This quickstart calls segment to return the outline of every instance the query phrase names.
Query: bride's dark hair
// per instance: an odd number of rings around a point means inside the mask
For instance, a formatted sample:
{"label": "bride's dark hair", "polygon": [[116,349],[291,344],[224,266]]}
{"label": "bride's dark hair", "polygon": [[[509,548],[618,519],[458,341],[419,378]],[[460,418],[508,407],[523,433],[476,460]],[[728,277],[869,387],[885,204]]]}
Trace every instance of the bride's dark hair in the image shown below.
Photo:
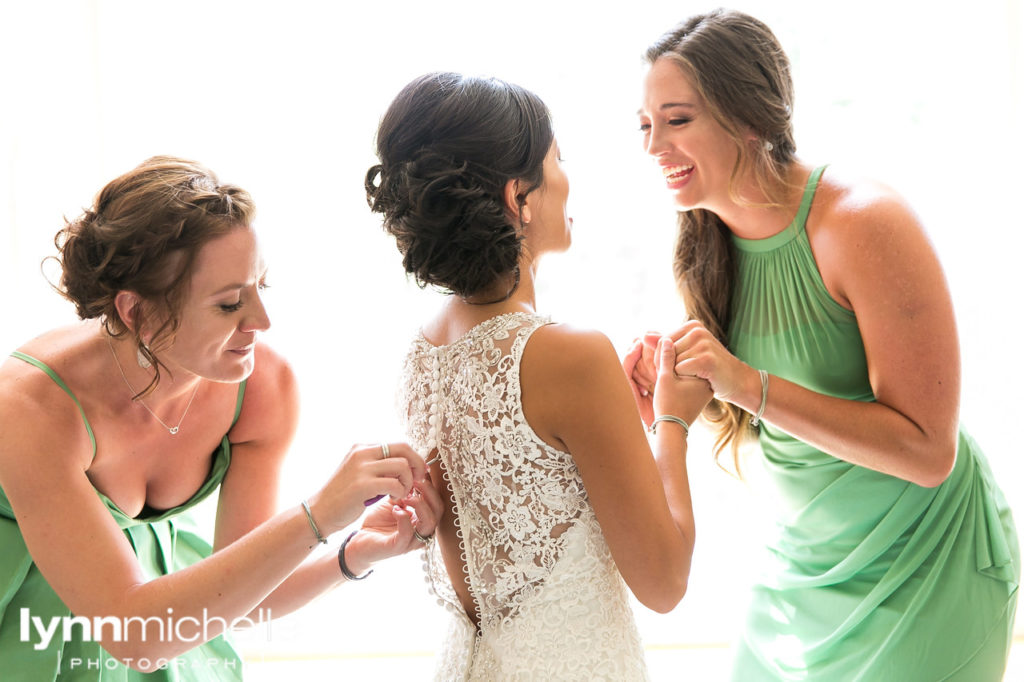
{"label": "bride's dark hair", "polygon": [[554,139],[548,108],[537,96],[523,88],[495,78],[466,77],[456,73],[431,73],[415,79],[400,91],[381,120],[376,137],[376,150],[380,163],[370,167],[364,183],[370,208],[384,215],[384,229],[395,237],[405,268],[421,286],[433,285],[465,297],[502,288],[501,295],[514,290],[522,246],[523,224],[507,210],[504,193],[507,182],[516,178],[522,182],[516,200],[521,207],[527,195],[543,183],[542,163]]}

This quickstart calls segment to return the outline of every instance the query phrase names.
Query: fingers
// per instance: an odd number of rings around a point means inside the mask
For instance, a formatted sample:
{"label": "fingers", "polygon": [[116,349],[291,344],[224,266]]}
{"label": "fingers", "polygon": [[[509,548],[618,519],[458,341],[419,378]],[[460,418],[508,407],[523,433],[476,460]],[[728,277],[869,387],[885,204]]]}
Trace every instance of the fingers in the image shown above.
{"label": "fingers", "polygon": [[675,375],[675,371],[676,349],[670,337],[664,337],[658,341],[657,350],[657,361],[658,379],[661,380],[668,374]]}
{"label": "fingers", "polygon": [[635,370],[632,378],[641,388],[645,394],[652,391],[657,378],[657,367],[652,357],[650,362],[645,362],[637,366]]}
{"label": "fingers", "polygon": [[422,480],[426,475],[426,466],[422,458],[407,443],[381,443],[376,445],[359,445],[352,448],[342,468],[349,473],[341,474],[342,478],[364,493],[364,506],[370,506],[387,495],[399,500],[408,494],[416,480]]}
{"label": "fingers", "polygon": [[676,357],[673,343],[669,337],[662,337],[656,345],[654,359],[657,369],[657,381],[652,408],[654,414],[672,414],[679,417],[676,411],[676,399],[678,380],[675,370],[675,361]]}
{"label": "fingers", "polygon": [[677,352],[682,350],[686,346],[685,342],[681,343],[685,337],[691,335],[695,332],[699,333],[702,332],[709,334],[702,323],[696,320],[689,320],[680,327],[668,334],[662,334],[658,332],[646,332],[639,340],[642,345],[651,353],[656,351],[662,338],[666,337],[676,344]]}
{"label": "fingers", "polygon": [[674,364],[673,371],[680,377],[707,379],[707,373],[703,359],[691,357],[682,359]]}
{"label": "fingers", "polygon": [[660,340],[663,335],[658,332],[646,332],[642,338],[643,345],[652,350],[656,349]]}
{"label": "fingers", "polygon": [[[697,320],[687,320],[681,327],[667,335],[674,341],[678,341],[685,336],[695,330],[705,330],[704,324]],[[657,339],[654,340],[656,343]]]}
{"label": "fingers", "polygon": [[[441,509],[435,506],[426,493],[417,494],[415,490],[412,494],[400,503],[402,508],[412,512],[411,529],[416,531],[420,537],[432,536],[436,529],[442,513]],[[416,485],[416,490],[419,490],[420,483]],[[438,497],[437,502],[441,502]]]}
{"label": "fingers", "polygon": [[421,494],[417,501],[420,505],[415,507],[420,518],[426,519],[426,515],[420,511],[425,503],[426,506],[423,512],[429,512],[430,520],[434,527],[439,522],[443,514],[444,508],[440,492],[428,481],[415,484],[415,489],[419,491]]}
{"label": "fingers", "polygon": [[622,362],[622,366],[625,374],[629,377],[633,375],[635,369],[642,356],[644,345],[642,339],[636,339],[631,347],[624,357]]}
{"label": "fingers", "polygon": [[405,497],[412,490],[414,482],[414,473],[407,460],[403,458],[391,457],[386,460],[378,460],[367,463],[363,470],[367,476],[368,481],[373,487],[372,493],[388,495],[397,500]]}
{"label": "fingers", "polygon": [[643,399],[647,398],[649,394],[648,391],[640,386],[633,377],[628,377],[629,381],[628,382],[634,398],[634,401],[639,405]]}
{"label": "fingers", "polygon": [[720,363],[720,359],[729,354],[719,341],[699,323],[691,322],[683,329],[689,329],[686,333],[674,341],[674,348],[676,356],[675,371],[679,376],[691,376],[710,380],[713,369]]}
{"label": "fingers", "polygon": [[634,384],[641,396],[646,397],[653,391],[656,380],[656,368],[653,372],[648,370],[645,366],[642,371],[639,366],[630,378],[631,383]]}
{"label": "fingers", "polygon": [[387,443],[387,447],[389,455],[388,459],[392,460],[399,458],[406,460],[411,471],[413,480],[418,481],[423,481],[426,475],[427,468],[423,458],[406,443],[400,442],[395,443]]}
{"label": "fingers", "polygon": [[648,397],[653,389],[655,380],[648,369],[648,363],[644,357],[646,350],[642,339],[636,339],[624,358],[622,365],[635,399],[639,403],[639,399]]}
{"label": "fingers", "polygon": [[412,538],[414,527],[414,519],[411,513],[400,505],[396,505],[392,507],[392,515],[395,520],[398,537],[406,541]]}
{"label": "fingers", "polygon": [[634,366],[631,378],[641,389],[642,394],[646,396],[653,390],[656,379],[657,368],[655,359],[653,355],[652,346],[648,346],[647,341],[644,339],[640,339],[636,342],[639,343],[641,351],[641,358]]}

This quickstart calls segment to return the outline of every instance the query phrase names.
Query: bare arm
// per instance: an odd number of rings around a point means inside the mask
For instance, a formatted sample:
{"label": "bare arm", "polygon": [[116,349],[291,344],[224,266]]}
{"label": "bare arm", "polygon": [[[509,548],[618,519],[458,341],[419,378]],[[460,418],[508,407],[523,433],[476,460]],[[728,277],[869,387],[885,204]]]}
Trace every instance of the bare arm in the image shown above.
{"label": "bare arm", "polygon": [[[648,607],[664,613],[672,609],[685,594],[694,542],[694,523],[686,470],[686,443],[684,430],[676,424],[664,423],[655,437],[653,458],[630,388],[611,343],[600,333],[579,331],[559,325],[538,329],[525,349],[522,365],[523,408],[534,430],[549,443],[571,453],[581,473],[591,503],[618,568],[634,595]],[[659,404],[654,407],[692,422],[711,396],[705,382],[678,379],[671,370],[674,355],[669,345],[658,385]]]}
{"label": "bare arm", "polygon": [[[229,622],[247,614],[288,578],[310,552],[315,540],[299,503],[272,517],[273,494],[265,489],[276,477],[283,451],[294,427],[294,410],[277,408],[280,416],[260,412],[260,391],[285,388],[291,372],[271,354],[261,352],[262,375],[251,377],[252,402],[246,402],[237,429],[246,418],[268,430],[254,426],[235,460],[225,481],[228,488],[218,514],[217,550],[211,557],[170,575],[147,582],[132,548],[86,477],[89,458],[78,434],[82,431],[78,415],[59,389],[41,380],[36,391],[20,395],[6,378],[0,394],[0,483],[9,498],[27,546],[41,572],[71,611],[83,617],[166,617],[170,608],[178,618],[220,617]],[[422,460],[405,445],[392,444],[390,460],[380,460],[379,448],[354,448],[324,487],[310,498],[314,516],[325,536],[342,528],[360,516],[364,500],[381,493],[403,498],[426,472]],[[195,640],[159,642],[100,642],[115,656],[123,659],[170,658],[198,644]],[[255,510],[247,507],[249,489]],[[61,400],[46,399],[56,393]]]}
{"label": "bare arm", "polygon": [[[394,503],[386,499],[375,504],[365,517],[359,531],[347,545],[345,552],[345,565],[355,575],[365,574],[379,561],[421,548],[423,544],[414,534],[414,530],[424,537],[432,535],[442,515],[443,506],[440,495],[428,478],[424,481],[415,482],[411,495]],[[276,618],[287,614],[303,606],[316,597],[345,581],[341,573],[337,556],[337,547],[333,547],[327,554],[304,562],[278,587],[250,612],[249,617],[255,620],[262,609]]]}
{"label": "bare arm", "polygon": [[[855,311],[866,351],[869,379],[877,402],[865,403],[824,396],[777,377],[770,377],[765,420],[798,438],[839,458],[925,486],[936,486],[947,477],[955,460],[960,383],[958,345],[952,304],[937,257],[914,214],[896,196],[868,187],[843,194],[827,208],[811,241],[825,284],[838,302]],[[757,372],[729,354],[700,324],[690,322],[676,336],[680,360],[676,371],[708,379],[718,396],[754,413],[760,404],[761,390]]]}

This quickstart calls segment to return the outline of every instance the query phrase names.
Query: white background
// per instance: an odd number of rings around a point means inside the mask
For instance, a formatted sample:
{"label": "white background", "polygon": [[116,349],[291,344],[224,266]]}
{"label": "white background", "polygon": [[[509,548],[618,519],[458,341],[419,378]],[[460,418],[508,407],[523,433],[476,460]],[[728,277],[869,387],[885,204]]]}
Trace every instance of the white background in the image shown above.
{"label": "white background", "polygon": [[[0,350],[5,353],[45,329],[75,320],[72,307],[50,290],[39,268],[64,217],[74,217],[106,182],[155,153],[192,157],[252,192],[259,209],[257,225],[270,269],[270,342],[290,358],[301,381],[304,416],[284,481],[282,505],[292,505],[317,488],[352,442],[402,438],[392,408],[399,361],[412,332],[442,297],[406,282],[394,245],[366,207],[362,178],[372,162],[375,124],[394,94],[410,79],[431,69],[495,75],[531,88],[549,103],[572,184],[573,250],[543,263],[538,306],[554,318],[604,330],[620,350],[639,332],[676,326],[683,316],[670,275],[674,216],[658,174],[641,149],[636,119],[643,48],[685,16],[715,7],[691,2],[598,3],[548,2],[140,2],[136,1],[4,3],[0,12]],[[772,26],[794,63],[798,152],[806,161],[852,168],[898,188],[919,212],[946,268],[957,311],[963,358],[962,417],[986,451],[1010,502],[1024,515],[1020,430],[1024,374],[1020,367],[1019,318],[1024,132],[1024,9],[1020,0],[926,3],[872,0],[844,3],[759,1],[736,4]],[[249,637],[246,645],[261,669],[301,670],[294,655],[320,660],[341,678],[370,661],[375,671],[426,676],[442,613],[427,599],[415,556],[383,566],[365,583],[347,586],[300,613]],[[699,534],[689,595],[674,613],[663,617],[639,609],[638,618],[654,661],[669,660],[676,673],[700,664],[702,652],[719,652],[708,674],[723,675],[726,646],[742,620],[743,592],[759,527],[756,495],[712,465],[705,434],[697,433],[689,455]]]}

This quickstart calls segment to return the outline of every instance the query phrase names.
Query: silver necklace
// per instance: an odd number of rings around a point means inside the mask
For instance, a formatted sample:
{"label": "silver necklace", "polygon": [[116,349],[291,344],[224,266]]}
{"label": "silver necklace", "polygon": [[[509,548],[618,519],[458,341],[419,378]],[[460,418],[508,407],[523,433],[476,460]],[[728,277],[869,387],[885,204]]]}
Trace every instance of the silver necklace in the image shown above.
{"label": "silver necklace", "polygon": [[[177,425],[172,427],[163,422],[149,406],[140,398],[132,398],[140,404],[172,435],[177,434],[184,419],[196,396],[199,386],[198,381],[190,399]],[[137,393],[128,380],[122,366],[117,357],[109,337],[107,337],[107,341],[116,364],[125,383],[131,391],[133,396]]]}

